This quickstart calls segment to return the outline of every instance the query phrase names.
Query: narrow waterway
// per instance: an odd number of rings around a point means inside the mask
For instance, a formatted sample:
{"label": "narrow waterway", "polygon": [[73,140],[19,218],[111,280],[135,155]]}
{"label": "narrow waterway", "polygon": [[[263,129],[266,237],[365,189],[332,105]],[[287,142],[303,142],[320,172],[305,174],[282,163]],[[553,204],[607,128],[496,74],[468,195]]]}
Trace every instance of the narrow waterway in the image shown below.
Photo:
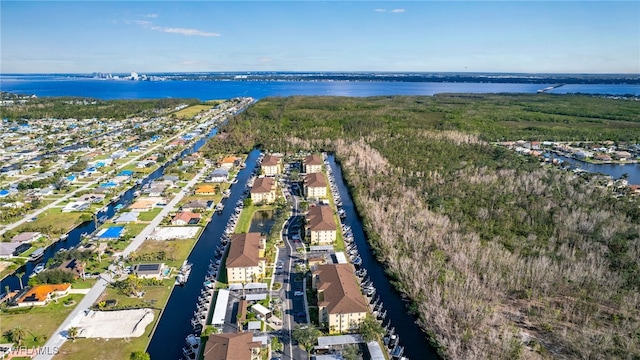
{"label": "narrow waterway", "polygon": [[570,163],[572,168],[582,169],[591,173],[600,173],[608,175],[614,179],[620,179],[625,173],[629,184],[640,185],[640,164],[595,164],[560,155],[554,154],[551,157],[560,159],[566,163]]}
{"label": "narrow waterway", "polygon": [[187,282],[183,287],[174,287],[165,308],[162,313],[147,350],[152,359],[177,359],[182,358],[182,349],[186,336],[194,332],[190,321],[196,309],[196,302],[202,288],[205,277],[208,270],[209,261],[214,258],[215,249],[220,243],[220,239],[233,212],[237,201],[243,198],[245,186],[255,167],[259,154],[259,150],[253,150],[249,155],[246,161],[247,166],[237,174],[237,183],[231,186],[231,195],[223,201],[225,206],[221,214],[215,214],[204,230],[188,257],[188,261],[193,264],[191,273]]}
{"label": "narrow waterway", "polygon": [[361,268],[365,268],[368,276],[375,286],[377,295],[384,304],[384,309],[388,311],[384,324],[391,320],[391,326],[395,328],[401,344],[405,348],[404,356],[412,360],[420,360],[439,359],[438,355],[427,339],[426,335],[415,322],[415,317],[409,313],[406,304],[402,299],[399,293],[395,291],[385,273],[383,265],[376,260],[368,243],[362,224],[343,178],[341,168],[337,165],[334,155],[329,155],[328,159],[342,200],[342,207],[346,213],[345,223],[351,227],[356,245],[362,260]]}
{"label": "narrow waterway", "polygon": [[82,238],[82,234],[92,234],[101,223],[94,220],[105,217],[110,220],[116,213],[115,208],[117,205],[128,206],[135,198],[135,192],[148,183],[162,176],[166,168],[187,155],[197,151],[211,138],[217,134],[217,128],[213,128],[207,135],[202,137],[173,158],[146,177],[138,184],[133,186],[123,193],[117,201],[113,201],[106,205],[106,209],[97,213],[93,221],[84,222],[70,231],[66,240],[62,241],[58,241],[47,247],[42,258],[33,262],[29,261],[12,275],[7,276],[0,281],[0,292],[4,292],[7,285],[12,290],[16,290],[20,289],[20,283],[18,277],[14,275],[22,272],[22,283],[25,287],[30,275],[34,267],[39,263],[45,263],[54,256],[56,252],[63,248],[68,249],[74,247],[80,243]]}

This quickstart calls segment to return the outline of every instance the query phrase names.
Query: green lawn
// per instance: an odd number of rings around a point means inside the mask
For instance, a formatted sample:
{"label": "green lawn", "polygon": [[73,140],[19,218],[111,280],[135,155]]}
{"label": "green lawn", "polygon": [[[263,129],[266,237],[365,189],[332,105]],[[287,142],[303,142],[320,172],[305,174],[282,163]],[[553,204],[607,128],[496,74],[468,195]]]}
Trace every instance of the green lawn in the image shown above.
{"label": "green lawn", "polygon": [[141,212],[138,218],[138,220],[143,221],[151,221],[161,212],[163,208],[159,207],[157,207],[145,212]]}
{"label": "green lawn", "polygon": [[182,264],[189,254],[195,243],[195,240],[169,240],[165,241],[149,240],[145,240],[142,245],[129,257],[133,259],[135,256],[154,253],[157,253],[164,250],[167,255],[167,259],[163,260],[157,260],[163,262],[169,266],[179,268]]}
{"label": "green lawn", "polygon": [[17,234],[21,232],[30,231],[39,231],[47,234],[52,238],[56,238],[65,233],[75,226],[82,222],[80,219],[84,213],[78,212],[74,212],[62,213],[61,208],[52,208],[39,215],[35,221],[22,224],[11,231],[11,233]]}
{"label": "green lawn", "polygon": [[36,306],[20,309],[16,309],[2,310],[2,319],[0,322],[0,343],[8,343],[9,341],[4,335],[7,331],[12,329],[17,326],[23,326],[28,332],[28,336],[23,345],[28,347],[45,345],[46,339],[52,336],[54,332],[75,306],[64,306],[64,302],[68,299],[74,300],[77,304],[84,295],[76,294],[72,294],[60,299],[58,303],[52,302],[46,306],[42,307]]}
{"label": "green lawn", "polygon": [[[336,241],[334,246],[335,252],[345,251],[345,246],[341,228],[341,223],[338,215],[334,211],[334,221],[336,224]],[[331,208],[335,211],[337,208],[334,201],[332,193],[329,186],[327,186],[327,193]]]}

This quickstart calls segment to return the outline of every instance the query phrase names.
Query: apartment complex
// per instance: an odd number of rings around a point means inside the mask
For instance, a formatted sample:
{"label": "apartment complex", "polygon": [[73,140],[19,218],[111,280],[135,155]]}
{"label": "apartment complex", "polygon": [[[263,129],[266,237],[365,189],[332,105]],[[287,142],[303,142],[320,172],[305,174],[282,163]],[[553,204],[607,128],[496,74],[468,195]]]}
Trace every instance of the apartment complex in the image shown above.
{"label": "apartment complex", "polygon": [[265,240],[260,233],[248,233],[244,234],[232,234],[229,252],[226,262],[228,281],[229,284],[234,283],[244,283],[260,281],[264,277],[266,264],[265,253]]}
{"label": "apartment complex", "polygon": [[276,198],[276,184],[273,178],[266,177],[256,179],[250,191],[252,203],[265,203],[269,204],[275,202]]}
{"label": "apartment complex", "polygon": [[311,245],[331,245],[335,242],[337,234],[336,229],[336,225],[332,209],[329,206],[323,205],[312,206],[309,210],[306,216],[306,236]]}

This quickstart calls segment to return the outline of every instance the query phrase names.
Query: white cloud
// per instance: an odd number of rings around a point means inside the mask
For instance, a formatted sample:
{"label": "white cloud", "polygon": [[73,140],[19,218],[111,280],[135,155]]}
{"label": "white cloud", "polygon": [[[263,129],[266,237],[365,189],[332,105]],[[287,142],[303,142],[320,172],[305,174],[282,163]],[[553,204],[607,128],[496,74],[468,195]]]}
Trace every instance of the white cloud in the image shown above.
{"label": "white cloud", "polygon": [[147,14],[142,17],[149,18],[158,18],[158,14],[152,13],[148,14]]}
{"label": "white cloud", "polygon": [[134,20],[135,24],[142,26],[148,26],[152,25],[152,22],[144,20]]}
{"label": "white cloud", "polygon": [[267,57],[263,57],[259,59],[259,62],[263,63],[267,63],[272,62],[273,59]]}
{"label": "white cloud", "polygon": [[397,8],[390,11],[393,13],[403,13],[407,10],[402,8],[401,8]]}
{"label": "white cloud", "polygon": [[380,8],[377,8],[372,11],[377,12],[385,12],[388,10]]}
{"label": "white cloud", "polygon": [[183,35],[188,36],[217,37],[221,35],[218,33],[208,32],[196,29],[184,28],[165,27],[159,26],[150,26],[149,28],[152,30],[166,33],[170,33]]}

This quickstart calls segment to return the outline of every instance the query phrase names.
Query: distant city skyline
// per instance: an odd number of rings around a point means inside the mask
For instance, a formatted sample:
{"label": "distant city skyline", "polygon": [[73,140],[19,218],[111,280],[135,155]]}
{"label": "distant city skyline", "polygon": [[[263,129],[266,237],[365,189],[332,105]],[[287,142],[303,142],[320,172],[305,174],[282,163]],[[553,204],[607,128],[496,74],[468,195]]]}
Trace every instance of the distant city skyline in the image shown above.
{"label": "distant city skyline", "polygon": [[21,1],[3,0],[0,4],[0,73],[126,73],[252,71],[294,71],[470,72],[541,73],[640,73],[640,1],[415,1],[411,2],[327,1],[202,1],[184,2],[162,1]]}

